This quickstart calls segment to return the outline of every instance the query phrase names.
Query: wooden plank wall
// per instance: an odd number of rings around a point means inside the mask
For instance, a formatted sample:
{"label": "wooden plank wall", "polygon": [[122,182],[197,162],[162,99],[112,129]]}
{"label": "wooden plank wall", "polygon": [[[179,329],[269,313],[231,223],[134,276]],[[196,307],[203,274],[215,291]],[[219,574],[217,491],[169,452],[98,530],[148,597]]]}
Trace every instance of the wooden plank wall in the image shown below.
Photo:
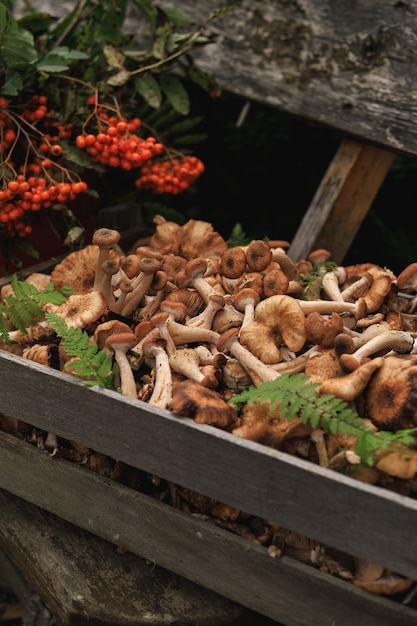
{"label": "wooden plank wall", "polygon": [[219,0],[209,0],[201,4],[190,0],[173,0],[173,4],[184,10],[198,22],[202,22],[211,10],[233,4],[237,8],[209,25],[215,36],[215,42],[203,47],[194,55],[199,65],[214,75],[223,89],[254,101],[268,104],[279,109],[401,153],[417,155],[417,93],[415,89],[417,82],[417,1],[357,0],[273,0],[239,0],[235,3]]}
{"label": "wooden plank wall", "polygon": [[[399,152],[417,155],[417,127],[415,123],[417,112],[417,0],[242,0],[206,0],[200,3],[193,0],[170,0],[169,4],[182,9],[198,24],[204,23],[212,11],[233,5],[235,9],[211,23],[208,30],[213,36],[213,42],[193,53],[200,66],[215,76],[221,87],[229,92],[276,108]],[[32,0],[36,9],[60,16],[73,8],[73,0]],[[142,46],[149,27],[138,20],[137,12],[126,19],[126,32],[135,33]],[[17,0],[14,8],[17,15],[25,11],[23,0]]]}

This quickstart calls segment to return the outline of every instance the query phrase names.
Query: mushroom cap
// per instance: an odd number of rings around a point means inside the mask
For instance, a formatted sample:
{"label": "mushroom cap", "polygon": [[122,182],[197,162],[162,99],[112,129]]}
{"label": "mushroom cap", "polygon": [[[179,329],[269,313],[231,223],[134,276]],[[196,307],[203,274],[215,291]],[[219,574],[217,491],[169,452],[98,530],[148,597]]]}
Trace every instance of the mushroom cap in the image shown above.
{"label": "mushroom cap", "polygon": [[265,240],[252,240],[246,250],[246,261],[251,271],[260,272],[264,271],[270,264],[273,256],[271,247]]}
{"label": "mushroom cap", "polygon": [[255,309],[255,320],[240,330],[240,340],[252,353],[265,363],[275,363],[280,360],[279,351],[279,346],[285,345],[291,352],[299,352],[305,344],[307,338],[304,324],[305,320],[305,315],[299,303],[296,299],[286,295],[275,295],[260,302]]}
{"label": "mushroom cap", "polygon": [[324,316],[317,312],[310,312],[305,319],[305,327],[307,338],[311,343],[316,344],[324,348],[329,348],[334,347],[336,336],[340,335],[344,329],[343,320],[339,313],[332,312],[330,316]]}
{"label": "mushroom cap", "polygon": [[383,429],[396,430],[404,428],[411,428],[417,424],[417,366],[409,359],[390,355],[385,357],[382,365],[372,377],[363,394],[363,403],[364,416],[379,428]]}
{"label": "mushroom cap", "polygon": [[397,277],[397,285],[399,290],[407,293],[412,292],[417,290],[417,262],[415,262],[410,264],[400,272],[400,273]]}
{"label": "mushroom cap", "polygon": [[222,254],[220,260],[220,272],[222,276],[231,279],[235,279],[240,277],[245,272],[247,264],[246,261],[246,255],[244,249],[238,245],[225,250]]}
{"label": "mushroom cap", "polygon": [[244,288],[233,295],[232,301],[235,308],[239,311],[244,311],[247,305],[251,305],[256,306],[260,301],[260,294],[255,290],[249,287]]}
{"label": "mushroom cap", "polygon": [[173,388],[172,398],[167,407],[177,414],[192,418],[197,423],[209,424],[221,428],[226,428],[236,422],[237,415],[233,407],[223,400],[220,394],[214,390],[190,380],[184,380],[175,384]]}
{"label": "mushroom cap", "polygon": [[100,350],[105,347],[105,343],[108,337],[113,334],[119,334],[123,332],[125,333],[131,331],[130,327],[125,323],[117,319],[112,319],[114,320],[109,320],[102,323],[97,326],[92,337],[94,341],[96,341],[97,345]]}
{"label": "mushroom cap", "polygon": [[287,293],[289,286],[289,278],[282,269],[276,268],[265,271],[263,278],[263,296],[267,298],[273,295],[282,295]]}
{"label": "mushroom cap", "polygon": [[110,334],[105,341],[105,346],[113,350],[113,351],[120,350],[126,351],[132,348],[136,345],[138,341],[136,335],[131,331],[127,332],[122,332],[118,333]]}
{"label": "mushroom cap", "polygon": [[104,297],[101,292],[97,292],[93,291],[85,294],[73,294],[62,304],[58,306],[49,304],[44,306],[45,312],[53,312],[61,316],[69,327],[78,328],[83,328],[96,321],[106,312],[106,303]]}
{"label": "mushroom cap", "polygon": [[88,245],[81,250],[72,252],[56,265],[52,271],[50,277],[57,291],[65,285],[72,286],[74,294],[83,294],[92,290],[94,284],[99,248],[95,245]]}
{"label": "mushroom cap", "polygon": [[92,240],[92,244],[98,246],[99,248],[110,249],[120,241],[121,234],[118,230],[103,227],[98,229],[93,233]]}
{"label": "mushroom cap", "polygon": [[227,248],[227,243],[219,233],[215,231],[211,223],[205,221],[189,219],[181,228],[179,250],[179,254],[187,259],[192,259],[196,257],[200,257],[216,261],[219,260],[222,254]]}

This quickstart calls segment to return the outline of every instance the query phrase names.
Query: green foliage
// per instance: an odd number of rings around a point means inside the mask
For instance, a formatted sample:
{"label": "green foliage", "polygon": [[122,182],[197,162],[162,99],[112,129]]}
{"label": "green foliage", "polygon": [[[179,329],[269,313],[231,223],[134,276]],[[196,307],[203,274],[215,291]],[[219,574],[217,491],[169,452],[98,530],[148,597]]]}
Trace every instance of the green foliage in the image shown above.
{"label": "green foliage", "polygon": [[34,325],[44,318],[44,314],[42,308],[42,304],[51,303],[58,305],[65,301],[70,292],[70,288],[65,287],[60,291],[55,291],[53,283],[50,283],[45,291],[40,290],[30,283],[18,280],[15,273],[11,279],[12,293],[6,297],[4,302],[0,304],[0,338],[7,343],[9,343],[9,329],[7,325],[8,320],[12,323],[14,327],[24,333],[28,333],[27,328]]}
{"label": "green foliage", "polygon": [[312,270],[301,279],[301,284],[303,288],[304,296],[305,300],[312,300],[319,299],[322,286],[322,278],[324,273],[333,270],[337,268],[337,264],[331,261],[325,261],[327,262],[313,264]]}
{"label": "green foliage", "polygon": [[[210,38],[204,34],[208,24],[226,14],[235,7],[231,6],[209,14],[202,25],[193,25],[189,16],[182,10],[167,6],[156,7],[152,0],[125,0],[116,3],[112,0],[78,0],[73,9],[61,18],[38,12],[27,2],[27,14],[16,19],[6,3],[0,3],[0,64],[5,74],[0,94],[4,96],[23,96],[29,88],[34,93],[44,93],[53,104],[63,110],[68,109],[68,116],[78,112],[82,99],[73,96],[86,90],[96,89],[109,95],[124,86],[132,99],[144,99],[149,106],[158,108],[165,98],[179,114],[188,115],[190,106],[189,96],[178,74],[212,94],[220,92],[215,80],[202,70],[197,70],[189,56],[184,63],[185,56],[192,48],[210,43]],[[140,19],[138,36],[127,34],[124,28],[128,15],[130,19]],[[72,106],[68,107],[68,93],[72,91],[71,100]]]}
{"label": "green foliage", "polygon": [[66,367],[74,370],[74,374],[82,379],[87,386],[92,386],[96,385],[103,388],[114,389],[113,381],[114,377],[112,358],[103,350],[98,349],[97,342],[91,341],[87,332],[81,329],[77,329],[67,326],[65,320],[55,313],[47,313],[46,318],[49,324],[63,341],[63,350],[71,357],[75,359],[67,362]]}
{"label": "green foliage", "polygon": [[415,444],[415,438],[417,434],[417,428],[393,432],[384,431],[373,432],[357,413],[351,409],[348,403],[330,394],[325,394],[318,397],[315,391],[320,383],[311,382],[305,374],[301,373],[291,375],[286,373],[272,381],[265,382],[258,387],[252,386],[246,390],[234,396],[229,402],[239,410],[246,403],[268,404],[271,412],[279,405],[280,416],[290,420],[297,416],[305,424],[309,424],[313,429],[320,428],[327,433],[340,433],[356,437],[355,451],[361,459],[362,463],[372,465],[377,452],[395,443],[406,445]]}
{"label": "green foliage", "polygon": [[232,229],[228,242],[228,246],[231,247],[240,246],[244,246],[250,243],[251,239],[244,231],[240,223],[236,223]]}

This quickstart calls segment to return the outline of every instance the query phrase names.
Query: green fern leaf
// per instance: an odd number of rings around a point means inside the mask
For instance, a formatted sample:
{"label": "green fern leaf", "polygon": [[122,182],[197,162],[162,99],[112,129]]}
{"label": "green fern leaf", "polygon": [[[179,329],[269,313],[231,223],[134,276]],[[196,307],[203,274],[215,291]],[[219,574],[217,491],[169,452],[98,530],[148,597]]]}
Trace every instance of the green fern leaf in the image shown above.
{"label": "green fern leaf", "polygon": [[310,424],[313,429],[321,428],[326,432],[335,434],[339,432],[356,438],[355,450],[362,462],[372,466],[376,452],[395,443],[401,443],[405,445],[416,445],[417,428],[399,431],[395,433],[385,431],[373,432],[356,412],[351,409],[348,403],[330,394],[317,395],[315,391],[320,383],[311,382],[304,373],[292,374],[284,374],[273,381],[265,382],[257,387],[253,386],[232,397],[229,401],[239,411],[243,405],[253,403],[262,404],[267,403],[271,412],[278,406],[281,418],[291,419],[298,416],[303,423]]}
{"label": "green fern leaf", "polygon": [[19,281],[15,273],[11,278],[12,293],[7,296],[0,307],[0,311],[2,318],[0,325],[0,336],[5,342],[9,343],[7,320],[9,320],[15,329],[19,330],[24,333],[27,333],[27,328],[34,325],[40,320],[44,318],[42,305],[46,303],[60,304],[65,301],[67,297],[72,291],[71,287],[66,287],[59,291],[55,291],[52,283],[43,291],[38,289],[33,285],[25,281]]}
{"label": "green fern leaf", "polygon": [[96,385],[103,388],[114,389],[114,374],[112,358],[103,350],[99,350],[97,342],[91,341],[87,332],[79,328],[68,327],[64,319],[54,313],[48,313],[46,316],[50,326],[54,329],[58,336],[62,338],[64,351],[71,357],[76,359],[67,363],[67,367],[73,369],[75,374],[82,379],[87,386],[91,386]]}

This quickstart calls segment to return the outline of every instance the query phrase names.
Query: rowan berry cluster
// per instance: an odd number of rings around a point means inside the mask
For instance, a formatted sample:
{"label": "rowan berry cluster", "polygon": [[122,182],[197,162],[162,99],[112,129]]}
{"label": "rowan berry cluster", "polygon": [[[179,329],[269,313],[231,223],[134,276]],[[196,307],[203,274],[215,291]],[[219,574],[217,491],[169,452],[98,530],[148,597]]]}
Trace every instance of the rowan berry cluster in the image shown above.
{"label": "rowan berry cluster", "polygon": [[184,156],[182,157],[162,161],[150,162],[144,165],[141,170],[141,176],[135,182],[135,186],[139,189],[148,189],[158,194],[166,193],[177,194],[188,188],[201,175],[204,170],[204,165],[202,161],[194,156]]}
{"label": "rowan berry cluster", "polygon": [[76,145],[87,152],[93,162],[125,170],[130,170],[141,166],[151,158],[160,154],[165,147],[152,136],[144,138],[140,137],[137,132],[141,126],[141,120],[137,117],[130,120],[116,113],[111,115],[102,106],[96,108],[94,116],[97,128],[94,132],[85,131],[76,137]]}
{"label": "rowan berry cluster", "polygon": [[53,111],[48,109],[46,97],[37,95],[32,97],[24,109],[19,112],[4,98],[0,98],[0,235],[3,239],[28,236],[32,230],[29,217],[30,213],[75,199],[78,194],[86,190],[87,184],[56,160],[63,153],[59,141],[71,135],[71,125],[62,123]]}

